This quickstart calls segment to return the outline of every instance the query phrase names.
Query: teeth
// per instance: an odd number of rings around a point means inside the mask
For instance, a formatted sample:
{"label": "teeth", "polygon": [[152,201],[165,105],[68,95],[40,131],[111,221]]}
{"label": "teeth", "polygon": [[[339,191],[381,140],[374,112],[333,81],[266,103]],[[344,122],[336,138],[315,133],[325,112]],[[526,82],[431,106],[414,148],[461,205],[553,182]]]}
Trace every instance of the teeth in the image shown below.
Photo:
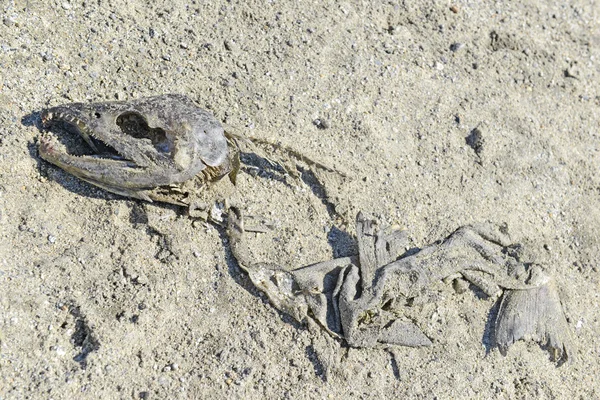
{"label": "teeth", "polygon": [[47,112],[43,117],[43,122],[54,121],[60,120],[74,124],[81,129],[86,129],[86,123],[82,120],[72,114],[59,112],[60,113]]}
{"label": "teeth", "polygon": [[41,120],[43,126],[46,127],[49,125],[52,118],[52,117],[51,113],[50,115],[42,115]]}

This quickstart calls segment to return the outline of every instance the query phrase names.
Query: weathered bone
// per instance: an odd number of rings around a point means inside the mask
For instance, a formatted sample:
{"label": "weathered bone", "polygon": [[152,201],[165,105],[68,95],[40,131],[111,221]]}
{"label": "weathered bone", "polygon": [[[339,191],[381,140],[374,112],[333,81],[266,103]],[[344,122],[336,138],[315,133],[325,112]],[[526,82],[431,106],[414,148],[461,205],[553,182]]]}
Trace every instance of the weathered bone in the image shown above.
{"label": "weathered bone", "polygon": [[154,200],[186,205],[185,193],[172,190],[173,185],[182,183],[195,178],[205,181],[218,180],[229,174],[233,181],[239,167],[238,150],[234,139],[226,136],[220,123],[208,112],[200,108],[186,96],[170,94],[123,102],[81,103],[70,103],[45,110],[42,114],[42,121],[46,127],[58,122],[64,122],[73,126],[97,154],[96,140],[115,150],[120,158],[114,159],[98,156],[77,156],[69,154],[61,147],[53,136],[46,134],[40,138],[39,152],[41,157],[79,178],[109,191],[122,195],[150,201]]}

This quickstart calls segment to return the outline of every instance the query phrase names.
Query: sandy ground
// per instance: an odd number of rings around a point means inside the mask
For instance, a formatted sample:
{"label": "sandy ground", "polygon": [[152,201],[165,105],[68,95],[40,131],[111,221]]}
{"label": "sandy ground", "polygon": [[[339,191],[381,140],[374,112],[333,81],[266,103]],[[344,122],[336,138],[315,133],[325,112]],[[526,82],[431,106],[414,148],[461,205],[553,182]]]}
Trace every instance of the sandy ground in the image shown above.
{"label": "sandy ground", "polygon": [[[596,1],[483,2],[251,1],[154,1],[88,0],[72,1],[5,0],[1,5],[0,53],[0,399],[51,398],[351,398],[600,398],[599,241],[600,4]],[[185,210],[125,199],[85,184],[38,158],[36,121],[42,108],[67,102],[127,99],[170,92],[185,93],[239,133],[281,143],[348,174],[349,179],[330,178],[329,199],[344,216],[363,210],[408,229],[415,247],[439,240],[463,224],[482,221],[507,223],[514,241],[524,244],[528,258],[545,266],[558,282],[576,349],[576,361],[558,368],[536,343],[518,342],[504,357],[486,342],[487,315],[496,301],[472,290],[457,295],[448,284],[434,288],[422,328],[435,344],[430,348],[353,349],[274,310],[231,259],[221,230],[187,216]],[[338,224],[308,181],[274,180],[246,169],[230,199],[246,212],[274,220],[275,232],[255,236],[257,257],[297,267],[353,251],[353,227]],[[467,143],[476,128],[481,140]]]}

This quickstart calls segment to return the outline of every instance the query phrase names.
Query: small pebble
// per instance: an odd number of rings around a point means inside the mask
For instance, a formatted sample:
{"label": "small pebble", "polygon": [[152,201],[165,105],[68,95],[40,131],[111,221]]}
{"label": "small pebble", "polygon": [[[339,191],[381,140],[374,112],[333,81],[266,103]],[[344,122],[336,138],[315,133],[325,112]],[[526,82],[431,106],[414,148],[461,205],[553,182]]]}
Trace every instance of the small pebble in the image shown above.
{"label": "small pebble", "polygon": [[484,140],[482,131],[475,127],[465,139],[466,144],[470,146],[476,153],[478,156],[483,150],[484,144]]}
{"label": "small pebble", "polygon": [[461,49],[465,45],[462,43],[456,42],[451,44],[450,49],[453,52],[455,52]]}
{"label": "small pebble", "polygon": [[330,126],[328,122],[324,119],[320,118],[318,118],[314,120],[313,123],[318,129],[324,130],[329,128]]}
{"label": "small pebble", "polygon": [[48,235],[48,242],[52,244],[54,244],[56,241],[56,237],[52,235]]}
{"label": "small pebble", "polygon": [[573,78],[578,79],[580,74],[579,70],[576,66],[572,66],[567,69],[564,70],[564,76],[567,78]]}
{"label": "small pebble", "polygon": [[231,40],[226,40],[224,43],[224,45],[225,49],[229,51],[234,52],[238,50],[238,47],[235,41]]}
{"label": "small pebble", "polygon": [[58,356],[64,356],[66,353],[65,349],[63,347],[59,346],[53,346],[51,349],[56,352]]}
{"label": "small pebble", "polygon": [[169,379],[165,376],[160,376],[157,381],[158,381],[158,384],[162,386],[165,386],[169,384]]}
{"label": "small pebble", "polygon": [[8,27],[10,27],[14,25],[15,23],[15,19],[13,18],[4,18],[3,20],[3,24]]}

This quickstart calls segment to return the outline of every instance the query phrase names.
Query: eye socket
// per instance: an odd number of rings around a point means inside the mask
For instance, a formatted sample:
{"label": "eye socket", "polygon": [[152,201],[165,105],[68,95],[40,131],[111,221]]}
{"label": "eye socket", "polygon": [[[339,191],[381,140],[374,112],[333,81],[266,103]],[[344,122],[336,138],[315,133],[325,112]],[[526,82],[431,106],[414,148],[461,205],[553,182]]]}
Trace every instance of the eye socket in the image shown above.
{"label": "eye socket", "polygon": [[140,114],[135,112],[127,112],[119,115],[116,120],[116,123],[123,133],[138,139],[149,139],[157,150],[160,152],[170,152],[170,144],[167,139],[165,130],[161,128],[151,128],[144,117]]}

